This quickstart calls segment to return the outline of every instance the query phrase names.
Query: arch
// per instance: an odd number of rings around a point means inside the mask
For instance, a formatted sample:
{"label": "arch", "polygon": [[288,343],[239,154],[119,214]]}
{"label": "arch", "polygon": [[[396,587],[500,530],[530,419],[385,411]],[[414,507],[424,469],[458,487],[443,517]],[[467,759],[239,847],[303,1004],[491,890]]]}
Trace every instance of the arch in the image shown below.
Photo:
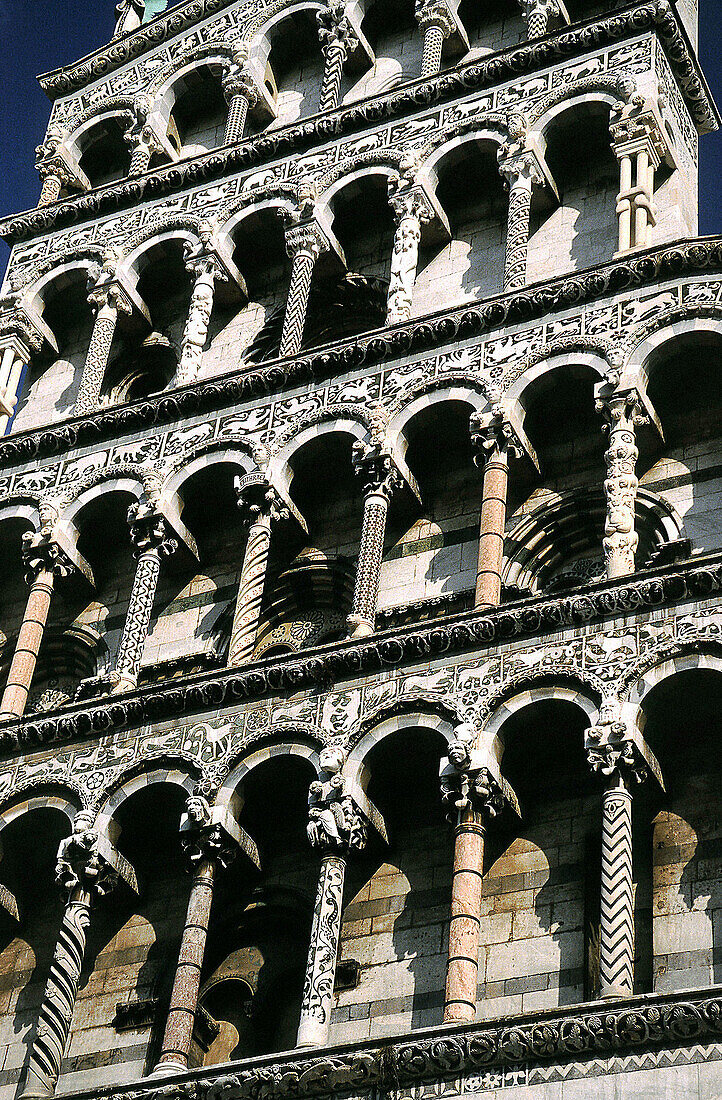
{"label": "arch", "polygon": [[201,470],[211,466],[225,464],[237,466],[242,476],[258,468],[258,450],[246,440],[224,439],[205,443],[180,456],[174,463],[168,472],[160,490],[163,497],[172,496],[182,492],[188,480]]}
{"label": "arch", "polygon": [[480,379],[458,373],[418,384],[407,391],[402,391],[395,399],[390,408],[391,416],[387,431],[388,437],[395,449],[401,449],[403,454],[402,440],[412,420],[420,413],[434,405],[450,402],[469,404],[471,412],[482,413],[490,408],[484,383]]}
{"label": "arch", "polygon": [[265,65],[271,50],[270,34],[285,20],[297,14],[304,12],[314,13],[324,9],[324,4],[316,0],[298,0],[294,3],[288,4],[281,0],[266,7],[262,14],[251,20],[245,29],[245,34],[249,44],[249,56]]}
{"label": "arch", "polygon": [[[300,740],[273,741],[257,749],[234,765],[221,785],[215,800],[215,805],[227,809],[236,817],[240,811],[243,801],[238,789],[243,780],[258,766],[275,757],[290,756],[309,762],[317,776],[321,775],[318,760],[322,743],[319,731],[312,727],[297,726],[292,723],[291,728],[293,734],[307,737],[311,743],[305,743]],[[271,724],[267,733],[271,737],[283,728],[283,724]]]}
{"label": "arch", "polygon": [[660,650],[646,656],[644,660],[636,663],[627,673],[620,684],[620,696],[637,709],[637,718],[642,719],[641,709],[647,696],[659,683],[680,672],[698,669],[712,670],[722,673],[722,641],[715,643],[706,638],[695,642],[680,642],[673,646],[667,644]]}
{"label": "arch", "polygon": [[402,165],[407,154],[403,149],[382,148],[369,151],[334,166],[316,181],[320,198],[319,205],[330,218],[332,215],[331,204],[335,196],[356,181],[367,178],[381,177],[387,180],[401,171]]}
{"label": "arch", "polygon": [[523,116],[513,113],[508,115],[498,114],[489,114],[458,122],[438,132],[427,144],[424,149],[420,177],[428,179],[434,189],[438,180],[438,167],[447,156],[463,145],[489,143],[496,146],[498,156],[511,145],[516,145],[525,138],[526,124]]}
{"label": "arch", "polygon": [[[67,817],[70,831],[76,815],[84,805],[78,791],[69,785],[51,780],[42,783],[33,778],[27,785],[16,788],[8,798],[0,803],[0,833],[14,820],[37,809],[51,809],[59,811]],[[25,793],[26,797],[17,801],[20,792]]]}
{"label": "arch", "polygon": [[603,692],[601,683],[575,669],[570,668],[569,679],[579,686],[560,683],[560,669],[558,664],[553,671],[541,671],[535,675],[528,673],[521,677],[508,682],[486,701],[485,709],[488,716],[483,726],[482,737],[490,742],[497,738],[507,720],[525,708],[537,702],[556,700],[574,705],[586,715],[591,726],[596,719]]}
{"label": "arch", "polygon": [[84,484],[79,485],[61,512],[60,523],[67,529],[76,528],[77,517],[82,510],[94,500],[100,496],[106,497],[114,493],[131,495],[137,502],[147,496],[146,488],[139,474],[134,471],[129,473],[110,467],[100,471],[94,471],[92,477],[83,480]]}
{"label": "arch", "polygon": [[147,252],[165,241],[177,240],[182,243],[188,242],[194,247],[203,247],[201,238],[203,219],[190,215],[167,216],[152,222],[132,238],[125,249],[125,253],[118,270],[118,274],[139,275],[138,263]]}
{"label": "arch", "polygon": [[104,101],[85,112],[76,121],[74,129],[68,141],[68,147],[79,160],[82,154],[84,139],[97,127],[105,121],[112,118],[117,118],[121,123],[125,122],[126,126],[132,124],[135,118],[134,100],[123,97],[109,101]]}
{"label": "arch", "polygon": [[74,273],[86,272],[86,276],[90,276],[96,266],[102,263],[104,254],[101,248],[92,246],[82,252],[75,252],[55,257],[38,269],[34,269],[32,281],[29,281],[25,289],[24,295],[30,306],[42,313],[45,302],[45,294],[53,283],[71,282]]}
{"label": "arch", "polygon": [[178,760],[174,753],[169,759],[167,768],[149,767],[147,762],[134,765],[122,772],[100,794],[96,801],[98,808],[95,824],[98,832],[113,840],[113,819],[119,807],[138,791],[148,786],[167,784],[179,786],[186,791],[189,795],[195,791],[201,771],[200,764],[186,760]]}
{"label": "arch", "polygon": [[42,525],[40,513],[40,500],[28,494],[11,494],[0,502],[0,525],[15,520],[23,520],[27,522],[32,530],[37,533]]}
{"label": "arch", "polygon": [[439,732],[449,744],[460,719],[458,714],[442,700],[430,702],[424,699],[419,706],[419,697],[409,700],[406,706],[402,700],[372,716],[366,716],[352,733],[349,742],[352,746],[343,769],[352,786],[364,787],[365,761],[373,747],[393,734],[405,729],[420,727],[433,732]]}
{"label": "arch", "polygon": [[288,492],[293,476],[291,464],[293,458],[303,447],[314,439],[327,435],[338,434],[350,436],[354,440],[368,441],[373,428],[373,420],[366,411],[358,408],[350,409],[330,406],[326,409],[316,411],[301,419],[300,423],[293,423],[276,440],[273,453],[268,466],[268,479]]}
{"label": "arch", "polygon": [[528,388],[541,377],[563,367],[587,366],[598,375],[599,381],[617,382],[622,359],[619,350],[611,341],[600,338],[580,336],[558,338],[545,346],[534,350],[526,355],[503,374],[505,404],[523,425],[526,412],[526,402]]}
{"label": "arch", "polygon": [[[711,305],[702,303],[681,307],[670,301],[669,307],[634,330],[626,341],[626,357],[620,380],[621,388],[635,387],[645,392],[649,381],[651,360],[660,349],[667,345],[672,345],[681,337],[703,333],[722,339],[722,304]],[[669,298],[677,298],[672,290]]]}
{"label": "arch", "polygon": [[[526,122],[529,129],[540,136],[545,145],[545,132],[551,122],[557,117],[568,110],[590,102],[601,103],[612,108],[619,102],[628,102],[637,90],[637,82],[631,73],[620,72],[593,75],[581,78],[571,85],[565,84],[537,103],[526,115]],[[581,62],[582,67],[587,63]]]}
{"label": "arch", "polygon": [[162,109],[169,104],[174,85],[188,73],[205,65],[217,64],[225,70],[242,60],[241,46],[222,42],[205,42],[193,46],[176,57],[159,71],[149,83],[144,92],[153,100],[154,109]]}

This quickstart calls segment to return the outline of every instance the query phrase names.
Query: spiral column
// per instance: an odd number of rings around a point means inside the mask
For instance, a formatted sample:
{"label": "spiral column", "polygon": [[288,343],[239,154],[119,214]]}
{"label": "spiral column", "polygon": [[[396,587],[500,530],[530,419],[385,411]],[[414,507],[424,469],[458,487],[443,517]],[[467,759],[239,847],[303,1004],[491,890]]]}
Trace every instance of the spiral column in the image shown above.
{"label": "spiral column", "polygon": [[365,638],[374,632],[388,507],[394,492],[401,487],[403,481],[390,455],[377,443],[366,444],[360,441],[354,444],[353,455],[354,472],[363,481],[364,507],[352,609],[348,622],[351,638]]}
{"label": "spiral column", "polygon": [[504,290],[508,291],[520,288],[526,284],[528,247],[533,185],[542,185],[546,179],[533,153],[525,152],[508,158],[500,163],[500,170],[509,189],[509,198],[504,273]]}
{"label": "spiral column", "polygon": [[74,407],[74,414],[78,416],[89,414],[97,410],[102,386],[110,354],[120,311],[130,316],[132,312],[132,306],[127,296],[116,283],[109,282],[110,273],[103,273],[89,295],[88,300],[96,312],[95,322],[87,355],[81,376],[79,388]]}
{"label": "spiral column", "polygon": [[280,344],[280,353],[281,357],[297,354],[301,347],[306,319],[309,297],[315,264],[320,254],[329,249],[329,242],[317,224],[313,220],[287,227],[285,232],[286,250],[292,261],[291,277]]}
{"label": "spiral column", "polygon": [[324,71],[319,100],[319,111],[331,110],[338,106],[343,70],[350,53],[358,47],[359,39],[345,13],[344,4],[333,1],[316,13],[318,34],[324,59]]}

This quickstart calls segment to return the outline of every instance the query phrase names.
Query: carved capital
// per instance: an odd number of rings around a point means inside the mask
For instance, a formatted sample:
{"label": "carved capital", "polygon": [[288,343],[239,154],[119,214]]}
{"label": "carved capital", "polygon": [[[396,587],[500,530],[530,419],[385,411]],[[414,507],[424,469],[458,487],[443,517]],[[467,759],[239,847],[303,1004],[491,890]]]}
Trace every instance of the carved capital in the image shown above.
{"label": "carved capital", "polygon": [[254,77],[245,67],[233,64],[222,77],[222,89],[226,101],[229,105],[234,98],[241,97],[247,101],[249,108],[254,108],[262,97]]}
{"label": "carved capital", "polygon": [[470,419],[470,432],[475,464],[482,470],[487,460],[495,453],[505,450],[510,457],[523,457],[525,449],[503,407],[498,404],[493,407],[491,412],[482,414],[474,413]]}
{"label": "carved capital", "polygon": [[74,566],[55,541],[46,533],[35,534],[28,531],[23,537],[22,554],[26,580],[28,584],[32,583],[41,571],[52,572],[56,578],[66,578],[73,572]]}
{"label": "carved capital", "polygon": [[136,502],[129,507],[127,518],[130,530],[130,535],[136,559],[146,553],[156,553],[160,558],[168,557],[178,549],[178,543],[167,523],[165,518],[153,505],[148,503]]}
{"label": "carved capital", "polygon": [[627,104],[619,102],[613,109],[609,128],[613,150],[618,159],[634,156],[641,152],[646,152],[655,170],[664,161],[670,159],[669,145],[662,126],[653,108],[644,101],[643,97],[636,95]]}
{"label": "carved capital", "polygon": [[659,764],[638,730],[633,724],[624,718],[621,705],[615,697],[603,701],[597,723],[585,731],[585,750],[588,763],[592,771],[607,777],[620,777],[627,783],[640,783],[653,776],[663,788],[663,781]]}
{"label": "carved capital", "polygon": [[268,481],[262,472],[257,471],[235,479],[234,484],[238,504],[244,523],[251,524],[264,520],[271,525],[290,519],[290,510],[273,486]]}
{"label": "carved capital", "polygon": [[332,0],[326,7],[319,10],[316,14],[319,40],[323,51],[332,50],[342,51],[344,60],[359,46],[359,39],[346,13],[344,4]]}
{"label": "carved capital", "polygon": [[365,496],[371,493],[382,495],[388,500],[403,484],[403,478],[390,454],[379,441],[365,442],[358,439],[352,446],[352,461],[354,472],[361,482]]}
{"label": "carved capital", "polygon": [[313,220],[288,225],[285,231],[285,245],[288,256],[292,259],[300,253],[307,253],[317,259],[320,254],[329,250],[330,246],[328,239],[317,222]]}
{"label": "carved capital", "polygon": [[19,357],[27,362],[31,355],[40,351],[44,342],[44,338],[24,304],[14,295],[0,299],[0,351],[8,346],[12,346]]}
{"label": "carved capital", "polygon": [[209,804],[205,797],[197,793],[190,796],[187,802],[186,813],[181,829],[181,846],[191,868],[195,867],[203,860],[212,860],[223,869],[227,868],[236,857],[238,850],[238,844],[223,828],[221,824],[213,821]]}
{"label": "carved capital", "polygon": [[625,391],[621,390],[612,390],[608,393],[599,394],[595,400],[596,410],[603,416],[603,428],[611,435],[617,431],[631,432],[634,437],[636,427],[650,424],[650,419],[639,392],[634,389]]}
{"label": "carved capital", "polygon": [[346,788],[346,782],[341,773],[345,760],[345,753],[339,746],[329,746],[321,752],[319,760],[322,778],[310,784],[308,797],[309,817],[307,833],[310,844],[314,849],[324,853],[335,852],[346,855],[350,851],[360,851],[365,847],[368,833],[367,823],[364,816]]}
{"label": "carved capital", "polygon": [[209,223],[202,223],[199,230],[199,240],[186,240],[183,245],[184,266],[194,280],[205,278],[209,280],[227,282],[229,275],[216,250],[213,237],[213,226]]}
{"label": "carved capital", "polygon": [[514,793],[500,774],[496,765],[492,771],[490,757],[475,748],[477,730],[469,723],[462,723],[455,731],[454,739],[449,744],[447,765],[443,766],[440,775],[440,788],[442,801],[447,810],[447,818],[451,824],[457,824],[464,814],[474,813],[487,822],[499,815],[507,801],[518,813],[518,807]]}
{"label": "carved capital", "polygon": [[450,37],[456,29],[456,24],[449,5],[443,0],[415,0],[415,17],[422,32],[434,26],[440,30],[445,38]]}
{"label": "carved capital", "polygon": [[413,218],[420,224],[432,221],[435,215],[433,208],[422,187],[415,185],[411,185],[397,172],[388,178],[388,199],[398,226],[404,219]]}
{"label": "carved capital", "polygon": [[127,315],[132,313],[133,307],[129,296],[118,281],[117,274],[118,256],[111,251],[103,259],[102,266],[94,265],[90,268],[88,276],[88,302],[96,312],[100,309],[109,306]]}
{"label": "carved capital", "polygon": [[106,895],[116,886],[119,879],[119,873],[106,859],[101,850],[101,842],[98,832],[92,827],[93,815],[82,810],[76,817],[71,835],[61,842],[58,851],[55,876],[57,883],[67,898],[77,889],[81,889],[97,897]]}
{"label": "carved capital", "polygon": [[501,155],[499,161],[499,171],[503,178],[506,188],[511,189],[519,183],[529,187],[534,186],[543,186],[546,181],[544,172],[535,153],[529,149],[509,155]]}
{"label": "carved capital", "polygon": [[543,17],[547,23],[552,19],[561,19],[568,21],[566,10],[560,0],[518,0],[522,10],[522,16],[527,22],[537,16]]}

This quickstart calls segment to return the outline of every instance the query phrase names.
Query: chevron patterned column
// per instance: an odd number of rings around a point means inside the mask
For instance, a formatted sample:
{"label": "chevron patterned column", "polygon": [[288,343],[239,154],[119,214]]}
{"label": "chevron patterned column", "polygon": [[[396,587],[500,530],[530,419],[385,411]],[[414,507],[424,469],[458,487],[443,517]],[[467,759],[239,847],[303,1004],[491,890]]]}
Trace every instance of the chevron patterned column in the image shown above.
{"label": "chevron patterned column", "polygon": [[604,795],[603,808],[600,918],[600,996],[605,999],[632,995],[634,980],[634,924],[632,846],[632,795],[627,789],[624,779],[617,773],[610,781]]}

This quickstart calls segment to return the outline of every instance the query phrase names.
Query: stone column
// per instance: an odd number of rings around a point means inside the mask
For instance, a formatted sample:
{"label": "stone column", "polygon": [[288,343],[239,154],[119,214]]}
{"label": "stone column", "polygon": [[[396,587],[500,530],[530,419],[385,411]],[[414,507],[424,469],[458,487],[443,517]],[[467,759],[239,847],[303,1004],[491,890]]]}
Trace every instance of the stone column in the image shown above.
{"label": "stone column", "polygon": [[503,559],[508,487],[509,463],[511,458],[520,457],[523,451],[511,425],[500,405],[490,415],[482,416],[475,414],[471,419],[471,440],[475,454],[474,463],[483,470],[483,477],[475,603],[476,608],[489,608],[498,606],[501,600]]}
{"label": "stone column", "polygon": [[104,264],[103,269],[88,296],[88,300],[95,312],[95,322],[74,408],[74,416],[89,415],[98,409],[100,393],[109,359],[118,319],[121,312],[129,316],[132,312],[132,305],[129,298],[114,279],[115,257],[111,257]]}
{"label": "stone column", "polygon": [[228,105],[228,113],[224,141],[226,145],[238,142],[243,139],[249,109],[255,107],[259,99],[258,92],[251,77],[238,66],[233,66],[224,76],[222,84],[224,96]]}
{"label": "stone column", "polygon": [[655,173],[665,159],[669,160],[667,141],[652,108],[633,102],[629,105],[619,104],[613,111],[613,119],[610,125],[612,147],[620,166],[620,187],[616,208],[619,224],[618,252],[622,253],[646,247],[651,243],[651,230],[657,224],[654,203]]}
{"label": "stone column", "polygon": [[131,159],[128,173],[129,177],[135,177],[147,172],[150,166],[151,157],[155,154],[163,151],[157,136],[149,122],[153,106],[149,97],[142,95],[135,100],[129,126],[124,135],[124,139],[131,151]]}
{"label": "stone column", "polygon": [[505,799],[502,787],[487,767],[482,766],[475,749],[476,731],[469,724],[462,724],[455,732],[455,739],[450,743],[448,763],[441,771],[441,794],[448,811],[448,819],[454,827],[454,868],[453,873],[444,1015],[444,1023],[472,1022],[476,1015],[481,904],[485,839],[488,822],[501,811]]}
{"label": "stone column", "polygon": [[341,772],[345,759],[343,751],[336,747],[328,747],[320,753],[321,780],[312,783],[309,789],[309,815],[308,836],[312,847],[321,853],[321,865],[316,896],[297,1041],[299,1047],[323,1046],[327,1044],[334,999],[334,986],[343,908],[343,897],[346,863],[349,852],[363,850],[367,839],[367,824],[352,797],[347,793]]}
{"label": "stone column", "polygon": [[527,23],[527,37],[529,41],[543,37],[548,33],[550,20],[554,19],[561,20],[568,24],[569,20],[566,10],[560,0],[520,0],[523,17]]}
{"label": "stone column", "polygon": [[298,354],[301,347],[314,268],[319,255],[329,249],[329,241],[318,225],[312,221],[306,221],[288,227],[285,232],[286,251],[292,261],[291,277],[280,344],[280,357]]}
{"label": "stone column", "polygon": [[441,68],[444,41],[455,31],[456,25],[448,5],[442,0],[416,0],[415,5],[416,19],[423,34],[423,49],[420,75],[424,78],[429,78],[438,74]]}
{"label": "stone column", "polygon": [[149,504],[135,503],[129,507],[128,520],[137,565],[115,668],[118,680],[114,689],[115,693],[131,690],[136,686],[144,646],[148,633],[155,594],[160,572],[161,560],[169,556],[177,549],[178,543],[172,536],[165,519]]}
{"label": "stone column", "polygon": [[378,598],[385,532],[388,509],[393,493],[403,485],[403,480],[391,457],[378,442],[366,443],[358,440],[353,446],[352,460],[355,474],[361,479],[364,498],[364,508],[352,610],[348,622],[351,638],[363,638],[374,633]]}
{"label": "stone column", "polygon": [[605,454],[607,476],[604,485],[606,500],[605,535],[603,545],[608,579],[622,577],[634,572],[638,536],[635,529],[635,506],[638,481],[636,474],[638,451],[636,444],[636,427],[647,421],[639,394],[632,390],[596,398],[597,409],[604,415],[604,427],[609,435],[609,446]]}
{"label": "stone column", "polygon": [[620,707],[615,699],[602,703],[598,725],[590,727],[585,733],[585,745],[589,766],[605,778],[602,812],[602,849],[601,856],[599,995],[603,1000],[629,996],[634,992],[634,888],[633,883],[632,786],[653,775],[662,786],[662,780],[658,764],[639,734],[635,734],[620,717]]}
{"label": "stone column", "polygon": [[251,474],[236,480],[236,490],[239,506],[249,527],[231,631],[228,659],[228,667],[236,667],[251,661],[255,646],[265,585],[273,523],[290,518],[290,513],[276,492],[262,476]]}
{"label": "stone column", "polygon": [[180,360],[177,372],[176,385],[190,384],[199,376],[203,349],[206,342],[214,302],[215,280],[223,276],[217,260],[207,254],[197,256],[190,254],[196,250],[190,245],[186,249],[186,269],[194,280],[187,319],[183,334]]}
{"label": "stone column", "polygon": [[[215,875],[219,869],[225,870],[237,855],[239,839],[231,836],[219,822],[213,820],[212,812],[205,798],[196,793],[188,799],[187,811],[181,822],[181,842],[192,873],[191,890],[171,996],[161,1052],[152,1075],[187,1072],[198,1004],[201,976],[213,897]],[[246,843],[242,845],[257,865],[257,850],[248,836],[240,831]]]}
{"label": "stone column", "polygon": [[318,34],[324,59],[324,72],[319,101],[319,111],[331,110],[338,106],[339,96],[344,65],[348,58],[349,53],[356,49],[359,43],[358,37],[344,11],[344,4],[332,2],[327,8],[320,9],[317,13]]}
{"label": "stone column", "polygon": [[413,294],[418,264],[418,256],[422,224],[431,221],[434,212],[421,188],[405,186],[401,176],[395,175],[389,179],[389,202],[394,213],[396,224],[387,301],[386,325],[408,321],[411,316]]}
{"label": "stone column", "polygon": [[4,316],[0,316],[0,436],[5,434],[10,420],[14,414],[19,396],[19,385],[24,370],[30,360],[32,353],[40,352],[43,342],[42,337],[23,315],[22,310],[13,310]]}
{"label": "stone column", "polygon": [[92,828],[93,814],[82,810],[76,817],[71,836],[61,842],[58,853],[56,877],[68,900],[38,1020],[23,1093],[23,1098],[45,1098],[54,1096],[69,1036],[86,947],[86,938],[94,902],[113,888],[121,874],[133,887],[137,885],[131,868],[106,840],[102,840]]}
{"label": "stone column", "polygon": [[533,153],[525,152],[506,159],[500,163],[500,170],[508,187],[509,199],[504,272],[504,290],[509,291],[523,287],[526,283],[527,273],[527,260],[532,193],[533,185],[542,185],[545,181],[544,175]]}
{"label": "stone column", "polygon": [[56,577],[67,577],[72,571],[72,566],[55,542],[45,536],[28,533],[24,536],[23,557],[30,590],[25,610],[0,707],[0,717],[23,717],[49,613]]}
{"label": "stone column", "polygon": [[58,200],[62,188],[68,186],[73,180],[73,176],[65,162],[63,151],[66,134],[57,127],[51,125],[42,144],[36,147],[36,168],[42,182],[41,192],[38,203],[38,207],[44,207]]}

